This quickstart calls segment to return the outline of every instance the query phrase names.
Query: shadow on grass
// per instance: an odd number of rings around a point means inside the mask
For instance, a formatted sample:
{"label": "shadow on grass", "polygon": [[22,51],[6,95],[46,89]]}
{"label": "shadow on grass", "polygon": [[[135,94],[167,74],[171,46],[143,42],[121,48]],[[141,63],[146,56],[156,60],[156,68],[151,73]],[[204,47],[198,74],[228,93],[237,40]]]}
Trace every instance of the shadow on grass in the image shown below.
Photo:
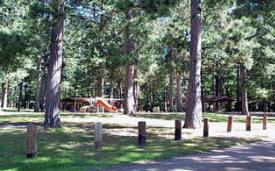
{"label": "shadow on grass", "polygon": [[[169,120],[176,120],[178,119],[184,121],[185,117],[185,114],[183,113],[179,114],[141,114],[137,115],[137,117],[142,118],[156,119]],[[209,118],[209,121],[212,122],[227,122],[228,119],[228,115],[212,113],[203,113],[203,118]],[[236,122],[241,123],[245,123],[246,121],[246,117],[244,116],[233,116],[233,121]],[[262,123],[262,117],[252,117],[252,122],[255,123]],[[269,117],[268,120],[269,122],[274,123],[275,123],[275,118]]]}
{"label": "shadow on grass", "polygon": [[0,130],[0,147],[1,151],[0,156],[0,170],[16,170],[20,171],[29,170],[77,170],[98,169],[120,164],[133,162],[143,160],[150,160],[160,158],[167,158],[172,156],[197,153],[214,149],[218,149],[228,147],[234,145],[248,143],[256,140],[250,140],[238,138],[199,138],[175,142],[169,139],[163,138],[153,135],[148,137],[146,146],[142,147],[138,146],[136,137],[120,136],[111,135],[106,133],[103,137],[104,142],[102,151],[97,152],[93,150],[93,131],[88,129],[74,128],[68,127],[53,129],[38,128],[38,157],[34,159],[25,159],[26,133],[26,129],[20,128],[11,128]]}

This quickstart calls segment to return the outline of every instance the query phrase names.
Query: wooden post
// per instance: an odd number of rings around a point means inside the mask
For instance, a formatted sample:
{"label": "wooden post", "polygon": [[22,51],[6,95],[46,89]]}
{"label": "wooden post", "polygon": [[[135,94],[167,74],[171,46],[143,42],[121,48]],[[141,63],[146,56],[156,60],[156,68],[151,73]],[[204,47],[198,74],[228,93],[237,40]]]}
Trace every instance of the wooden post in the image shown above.
{"label": "wooden post", "polygon": [[175,140],[181,140],[181,120],[175,120]]}
{"label": "wooden post", "polygon": [[232,130],[232,124],[233,120],[232,116],[228,116],[228,121],[227,128],[227,132],[231,132]]}
{"label": "wooden post", "polygon": [[138,122],[138,144],[141,145],[145,145],[146,143],[146,122],[142,121],[140,122]]}
{"label": "wooden post", "polygon": [[102,146],[102,124],[100,123],[95,123],[94,128],[94,149],[98,151],[101,150]]}
{"label": "wooden post", "polygon": [[204,121],[203,133],[203,137],[208,137],[209,135],[209,123],[207,122],[209,122],[208,118],[205,118]]}
{"label": "wooden post", "polygon": [[263,116],[263,129],[266,130],[267,128],[267,116]]}
{"label": "wooden post", "polygon": [[247,116],[246,119],[246,131],[251,131],[251,123],[252,119],[251,121],[251,116]]}
{"label": "wooden post", "polygon": [[27,152],[26,157],[29,158],[33,158],[37,156],[37,130],[36,125],[32,124],[31,124],[27,126],[27,143],[26,141],[27,148]]}

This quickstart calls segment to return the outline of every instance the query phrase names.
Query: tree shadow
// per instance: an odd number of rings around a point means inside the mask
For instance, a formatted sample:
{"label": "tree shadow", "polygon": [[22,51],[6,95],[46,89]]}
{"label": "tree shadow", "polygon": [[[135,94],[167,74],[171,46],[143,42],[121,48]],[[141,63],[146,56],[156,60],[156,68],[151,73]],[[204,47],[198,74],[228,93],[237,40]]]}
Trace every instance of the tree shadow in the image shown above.
{"label": "tree shadow", "polygon": [[147,137],[147,145],[143,146],[137,145],[137,136],[118,136],[107,133],[104,133],[103,138],[103,147],[101,151],[95,151],[93,148],[93,129],[67,127],[52,129],[46,129],[39,127],[38,130],[38,157],[34,159],[25,159],[26,133],[26,128],[10,128],[1,130],[0,137],[0,147],[1,151],[0,156],[0,170],[14,169],[19,171],[28,170],[78,170],[99,169],[115,165],[143,160],[149,160],[187,154],[198,153],[215,149],[223,148],[238,144],[248,143],[254,141],[240,138],[196,138],[191,140],[175,141],[171,139],[160,137],[154,134]]}

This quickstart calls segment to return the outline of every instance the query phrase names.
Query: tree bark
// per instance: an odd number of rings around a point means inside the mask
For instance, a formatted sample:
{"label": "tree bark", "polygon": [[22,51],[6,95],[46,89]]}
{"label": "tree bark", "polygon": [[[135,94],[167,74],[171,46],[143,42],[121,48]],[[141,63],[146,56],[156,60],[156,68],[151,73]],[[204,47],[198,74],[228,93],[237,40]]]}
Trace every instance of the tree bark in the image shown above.
{"label": "tree bark", "polygon": [[2,83],[2,102],[1,107],[3,108],[7,108],[7,93],[8,85],[8,81],[4,81],[6,82]]}
{"label": "tree bark", "polygon": [[110,85],[109,94],[109,98],[111,98],[112,100],[113,96],[113,88],[114,90],[113,86],[113,82],[114,81],[110,80]]}
{"label": "tree bark", "polygon": [[40,57],[37,62],[37,67],[38,73],[36,83],[35,97],[34,112],[39,112],[40,106],[39,101],[40,103],[40,91],[41,85],[42,75],[41,71],[42,73],[42,57]]}
{"label": "tree bark", "polygon": [[190,64],[189,80],[187,96],[186,113],[186,115],[184,127],[187,128],[197,128],[201,126],[202,124],[202,113],[201,90],[201,4],[200,0],[191,0],[191,33],[190,56]]}
{"label": "tree bark", "polygon": [[29,109],[29,95],[30,97],[29,92],[29,88],[26,80],[25,83],[25,87],[24,85],[25,89],[25,94],[24,103],[24,107],[25,109]]}
{"label": "tree bark", "polygon": [[44,126],[53,128],[54,127],[61,127],[61,123],[59,114],[60,110],[59,108],[60,106],[61,84],[62,56],[63,58],[63,44],[64,22],[64,10],[65,0],[55,0],[53,3],[53,9],[54,7],[56,13],[55,14],[53,18],[53,23],[51,33],[50,57],[48,73],[47,93],[45,119]]}
{"label": "tree bark", "polygon": [[43,112],[44,112],[45,106],[46,91],[45,88],[46,90],[46,85],[47,83],[46,78],[42,78],[41,86],[40,91],[39,95],[40,93],[39,103],[40,111]]}
{"label": "tree bark", "polygon": [[235,111],[240,111],[241,109],[241,95],[240,76],[241,75],[240,72],[240,65],[238,62],[237,67],[237,80],[236,99],[237,101],[235,105]]}
{"label": "tree bark", "polygon": [[97,84],[97,97],[103,97],[104,93],[104,78],[102,72],[100,72],[98,77]]}
{"label": "tree bark", "polygon": [[165,88],[163,95],[163,107],[164,105],[163,110],[165,112],[167,112],[167,103],[166,94],[166,90]]}
{"label": "tree bark", "polygon": [[[221,95],[220,91],[221,89],[221,82],[220,75],[217,70],[215,77],[215,93],[216,97],[220,97]],[[220,102],[216,102],[215,107],[215,111],[218,112],[221,110],[221,104]],[[216,70],[218,66],[216,63]]]}
{"label": "tree bark", "polygon": [[177,74],[177,112],[183,112],[182,97],[182,79],[181,74]]}
{"label": "tree bark", "polygon": [[[230,101],[228,102],[227,102],[226,106],[226,110],[227,112],[231,112],[232,110],[232,102]],[[229,86],[226,86],[226,96],[228,97],[232,97],[230,95]]]}
{"label": "tree bark", "polygon": [[170,73],[169,84],[169,112],[173,112],[173,87],[174,77],[172,73]]}
{"label": "tree bark", "polygon": [[[118,80],[117,87],[117,97],[118,99],[122,99],[122,93],[121,82],[122,81]],[[119,102],[118,107],[120,110],[122,106],[122,102]]]}
{"label": "tree bark", "polygon": [[155,105],[154,98],[153,90],[152,86],[152,82],[150,82],[149,85],[150,99],[149,98],[150,106],[150,112],[153,112],[153,109]]}
{"label": "tree bark", "polygon": [[246,83],[246,78],[247,72],[244,66],[243,65],[242,63],[241,68],[241,82],[242,94],[241,92],[242,98],[242,114],[245,115],[250,115],[248,108],[248,102],[246,86],[247,82]]}
{"label": "tree bark", "polygon": [[116,98],[121,99],[122,99],[122,94],[121,81],[119,79],[117,84],[118,84],[117,92],[118,90],[118,97]]}
{"label": "tree bark", "polygon": [[15,104],[14,106],[14,100],[16,96],[15,89],[16,88],[12,87],[10,92],[9,95],[9,107],[14,108]]}
{"label": "tree bark", "polygon": [[[129,60],[126,65],[125,85],[124,104],[124,114],[136,114],[136,110],[135,103],[133,87],[134,81],[134,64],[133,59],[129,59]],[[129,26],[127,26],[125,30],[125,49],[126,55],[130,57],[132,52],[134,49],[135,48],[133,42],[132,42],[130,33],[131,31]],[[126,12],[126,19],[130,21],[133,17],[133,13],[132,9],[131,9]]]}
{"label": "tree bark", "polygon": [[[139,90],[138,81],[136,80],[134,80],[134,84],[133,88],[134,94],[135,108],[137,112],[138,110],[138,101],[139,103],[138,98]],[[134,79],[137,79],[137,69],[135,69],[134,72]]]}
{"label": "tree bark", "polygon": [[131,61],[129,61],[126,66],[126,73],[125,82],[126,80],[125,87],[124,104],[124,114],[136,114],[135,102],[134,95],[133,86],[134,70],[134,66]]}
{"label": "tree bark", "polygon": [[18,106],[17,111],[19,112],[21,110],[22,104],[22,96],[23,84],[23,80],[19,85],[19,93],[18,102]]}

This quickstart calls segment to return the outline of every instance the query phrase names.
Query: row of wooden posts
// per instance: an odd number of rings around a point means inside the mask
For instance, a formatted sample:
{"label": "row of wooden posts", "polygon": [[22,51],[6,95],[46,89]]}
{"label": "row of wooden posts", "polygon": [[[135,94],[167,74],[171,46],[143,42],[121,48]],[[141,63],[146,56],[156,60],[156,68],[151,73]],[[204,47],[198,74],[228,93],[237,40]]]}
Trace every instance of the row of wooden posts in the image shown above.
{"label": "row of wooden posts", "polygon": [[[32,124],[27,126],[27,153],[26,157],[29,158],[33,158],[37,156],[37,130],[36,125]],[[103,139],[102,138],[102,124],[100,123],[95,123],[94,128],[94,149],[98,151],[99,150],[101,150],[102,146]],[[138,144],[141,145],[145,145],[146,143],[146,123],[145,121],[142,121],[138,122]],[[181,120],[175,120],[175,136],[174,138],[176,141],[181,140],[182,125]],[[209,135],[209,120],[208,118],[204,118],[203,123],[203,137],[208,137]],[[227,128],[227,132],[231,132],[232,130],[233,117],[232,116],[228,116]],[[251,126],[252,120],[251,116],[247,116],[246,119],[246,131],[251,131]],[[267,129],[267,117],[263,115],[263,129]]]}

